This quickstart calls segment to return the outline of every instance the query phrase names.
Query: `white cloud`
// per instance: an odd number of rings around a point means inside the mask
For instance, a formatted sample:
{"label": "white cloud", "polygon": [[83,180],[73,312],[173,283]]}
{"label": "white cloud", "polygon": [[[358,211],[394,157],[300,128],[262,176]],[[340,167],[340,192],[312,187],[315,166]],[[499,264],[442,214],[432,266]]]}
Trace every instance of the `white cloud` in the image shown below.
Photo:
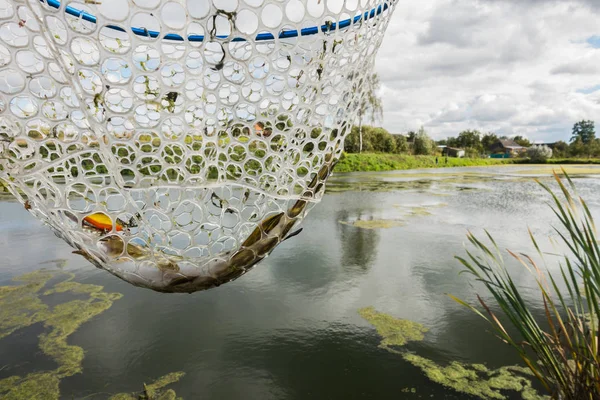
{"label": "white cloud", "polygon": [[422,124],[436,138],[457,134],[464,129],[477,129],[505,134],[522,134],[534,140],[567,140],[574,122],[584,118],[594,120],[600,129],[600,90],[584,94],[581,89],[600,85],[600,49],[592,47],[586,40],[595,35],[600,35],[600,0],[565,1],[537,0],[524,1],[510,0],[427,0],[420,2],[399,1],[377,59],[376,70],[380,75],[384,108],[384,127],[394,133],[417,129]]}

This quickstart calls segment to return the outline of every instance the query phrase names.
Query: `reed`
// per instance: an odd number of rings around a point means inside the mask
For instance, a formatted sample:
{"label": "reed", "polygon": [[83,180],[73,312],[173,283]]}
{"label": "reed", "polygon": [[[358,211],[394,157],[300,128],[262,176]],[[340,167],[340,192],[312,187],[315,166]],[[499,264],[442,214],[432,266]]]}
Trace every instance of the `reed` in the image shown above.
{"label": "reed", "polygon": [[[469,232],[468,238],[474,250],[467,250],[467,257],[456,257],[476,279],[482,283],[492,296],[497,307],[493,306],[477,295],[481,308],[450,295],[453,299],[488,321],[502,340],[513,348],[553,398],[563,400],[600,399],[600,350],[598,342],[600,326],[600,250],[593,218],[585,201],[577,195],[572,181],[563,169],[564,180],[553,174],[560,190],[553,191],[545,184],[538,182],[552,197],[551,206],[560,223],[555,229],[556,234],[568,249],[560,259],[560,273],[551,273],[527,254],[507,253],[535,275],[537,287],[544,306],[544,318],[536,318],[531,307],[524,298],[506,267],[500,251],[492,236],[486,231],[487,240],[482,241]],[[543,255],[533,235],[529,232],[533,245],[543,261]],[[508,324],[515,328],[516,334],[509,333]]]}

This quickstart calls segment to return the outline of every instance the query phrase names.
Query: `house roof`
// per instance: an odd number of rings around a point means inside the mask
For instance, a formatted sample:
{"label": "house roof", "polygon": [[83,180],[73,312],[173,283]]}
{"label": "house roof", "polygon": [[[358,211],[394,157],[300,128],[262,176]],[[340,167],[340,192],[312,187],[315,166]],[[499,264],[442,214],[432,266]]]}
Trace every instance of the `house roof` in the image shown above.
{"label": "house roof", "polygon": [[518,145],[514,140],[510,139],[499,139],[499,141],[502,146],[503,147],[509,149],[521,149],[525,148],[525,147]]}

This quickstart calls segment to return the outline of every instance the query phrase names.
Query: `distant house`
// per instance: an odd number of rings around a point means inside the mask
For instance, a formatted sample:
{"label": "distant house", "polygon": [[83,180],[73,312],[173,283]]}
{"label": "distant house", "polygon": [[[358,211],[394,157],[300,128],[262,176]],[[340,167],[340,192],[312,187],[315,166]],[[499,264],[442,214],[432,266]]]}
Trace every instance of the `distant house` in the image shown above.
{"label": "distant house", "polygon": [[463,149],[450,147],[446,146],[442,151],[442,155],[444,156],[461,158],[465,157],[465,150]]}
{"label": "distant house", "polygon": [[527,149],[527,148],[519,145],[511,139],[498,139],[498,141],[492,145],[490,149],[492,154],[492,157],[497,158],[501,156],[503,158],[518,157],[522,155]]}

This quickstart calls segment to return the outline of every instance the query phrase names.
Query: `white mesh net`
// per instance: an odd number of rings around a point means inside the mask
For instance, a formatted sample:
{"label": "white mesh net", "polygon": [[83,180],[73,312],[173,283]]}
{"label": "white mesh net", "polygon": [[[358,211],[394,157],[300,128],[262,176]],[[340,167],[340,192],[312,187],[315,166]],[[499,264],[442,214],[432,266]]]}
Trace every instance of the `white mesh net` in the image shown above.
{"label": "white mesh net", "polygon": [[344,137],[352,125],[364,80],[371,72],[373,60],[394,6],[394,0],[176,0],[91,0],[79,1],[0,0],[0,177],[27,208],[91,262],[132,283],[164,292],[191,292],[216,286],[239,277],[288,236],[322,194],[325,182],[343,148]]}

